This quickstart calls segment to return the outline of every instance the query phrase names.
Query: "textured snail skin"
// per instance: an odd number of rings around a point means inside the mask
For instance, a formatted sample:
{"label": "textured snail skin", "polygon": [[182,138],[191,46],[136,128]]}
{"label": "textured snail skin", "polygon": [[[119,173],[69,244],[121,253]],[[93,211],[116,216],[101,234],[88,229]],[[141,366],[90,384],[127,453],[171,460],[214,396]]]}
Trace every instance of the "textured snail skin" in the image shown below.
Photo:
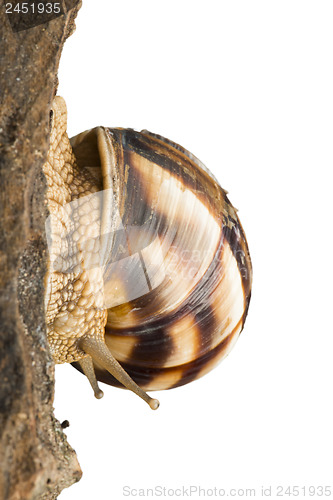
{"label": "textured snail skin", "polygon": [[134,391],[155,409],[159,404],[142,391],[166,389],[185,384],[205,374],[229,353],[244,326],[251,294],[252,270],[246,239],[236,213],[223,190],[204,166],[191,154],[179,146],[161,137],[145,131],[140,133],[129,129],[111,129],[100,127],[84,132],[69,141],[66,132],[66,107],[63,98],[54,99],[49,153],[44,169],[48,187],[47,199],[50,216],[47,227],[49,254],[45,304],[49,344],[56,363],[70,362],[87,375],[97,397],[103,396],[95,378],[112,385],[125,386]]}

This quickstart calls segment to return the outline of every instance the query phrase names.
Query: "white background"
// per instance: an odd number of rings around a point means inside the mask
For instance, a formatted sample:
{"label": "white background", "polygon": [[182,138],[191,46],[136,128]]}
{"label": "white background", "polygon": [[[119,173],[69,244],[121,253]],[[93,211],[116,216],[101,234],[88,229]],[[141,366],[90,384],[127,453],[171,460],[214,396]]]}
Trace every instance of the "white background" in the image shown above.
{"label": "white background", "polygon": [[66,42],[60,65],[59,92],[67,101],[69,136],[98,125],[145,128],[176,141],[199,157],[215,174],[237,208],[247,236],[253,262],[254,277],[252,301],[244,331],[230,356],[208,375],[188,386],[155,394],[162,404],[156,413],[130,392],[103,385],[104,399],[96,401],[87,380],[69,365],[57,366],[55,410],[58,420],[69,419],[68,438],[77,453],[83,472],[82,481],[60,494],[60,500],[122,499],[124,486],[139,488],[198,486],[207,488],[256,488],[257,498],[261,496],[261,487],[272,485],[272,498],[276,498],[276,486],[333,485],[332,383],[333,379],[332,277],[333,70],[333,2],[324,1],[263,1],[125,0],[84,0],[76,22],[76,33]]}

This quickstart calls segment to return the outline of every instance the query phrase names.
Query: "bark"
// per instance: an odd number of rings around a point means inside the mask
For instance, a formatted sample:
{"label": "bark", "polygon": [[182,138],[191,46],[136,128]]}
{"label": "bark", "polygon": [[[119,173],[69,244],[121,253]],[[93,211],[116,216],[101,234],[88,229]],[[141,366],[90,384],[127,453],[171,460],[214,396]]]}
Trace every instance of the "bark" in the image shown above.
{"label": "bark", "polygon": [[35,26],[31,27],[31,18],[11,20],[5,12],[5,6],[0,4],[1,41],[0,164],[0,400],[0,500],[54,499],[66,487],[80,479],[81,471],[75,453],[68,444],[59,423],[53,416],[54,366],[48,347],[45,330],[44,313],[44,276],[46,268],[46,244],[44,224],[48,214],[45,203],[46,185],[42,170],[48,147],[50,103],[56,91],[58,63],[64,42],[74,29],[74,20],[80,5],[62,1],[63,14],[51,19],[34,17]]}

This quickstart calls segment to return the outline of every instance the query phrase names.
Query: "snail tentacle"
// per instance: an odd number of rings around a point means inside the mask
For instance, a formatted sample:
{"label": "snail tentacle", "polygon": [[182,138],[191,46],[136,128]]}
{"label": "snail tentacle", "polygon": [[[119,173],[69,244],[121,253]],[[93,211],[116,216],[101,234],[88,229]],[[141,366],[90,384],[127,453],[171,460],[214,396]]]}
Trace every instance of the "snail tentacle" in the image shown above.
{"label": "snail tentacle", "polygon": [[92,388],[94,392],[94,394],[97,399],[101,399],[104,395],[103,391],[99,388],[91,356],[86,356],[86,357],[78,361],[80,365],[81,368],[88,379]]}
{"label": "snail tentacle", "polygon": [[139,387],[130,377],[113,356],[110,351],[102,340],[90,337],[83,337],[79,343],[80,348],[86,353],[90,355],[93,360],[94,360],[115,377],[120,383],[143,399],[149,405],[151,409],[156,410],[159,406],[159,400],[152,398]]}

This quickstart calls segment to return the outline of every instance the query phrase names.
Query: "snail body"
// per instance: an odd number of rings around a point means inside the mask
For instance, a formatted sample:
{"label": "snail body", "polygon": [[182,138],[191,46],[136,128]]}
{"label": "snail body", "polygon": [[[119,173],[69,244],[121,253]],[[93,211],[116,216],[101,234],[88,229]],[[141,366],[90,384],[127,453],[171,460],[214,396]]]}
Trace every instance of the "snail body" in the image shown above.
{"label": "snail body", "polygon": [[48,186],[47,197],[50,214],[47,224],[49,255],[45,303],[48,340],[56,363],[70,362],[87,375],[97,398],[102,395],[95,378],[112,385],[127,387],[137,393],[155,409],[159,404],[143,391],[177,387],[200,377],[209,371],[229,353],[243,328],[251,295],[252,269],[245,235],[236,213],[225,192],[200,161],[180,146],[150,132],[96,127],[69,140],[66,133],[66,107],[62,98],[58,97],[54,101],[49,155],[44,168]]}

